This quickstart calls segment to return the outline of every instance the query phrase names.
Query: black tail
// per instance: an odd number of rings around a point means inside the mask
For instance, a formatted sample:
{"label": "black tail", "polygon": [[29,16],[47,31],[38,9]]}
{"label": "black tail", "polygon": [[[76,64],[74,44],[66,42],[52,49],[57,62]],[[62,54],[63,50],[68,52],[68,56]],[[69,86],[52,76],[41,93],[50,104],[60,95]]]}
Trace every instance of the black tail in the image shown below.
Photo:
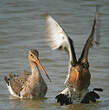
{"label": "black tail", "polygon": [[65,103],[65,105],[72,104],[73,103],[71,99],[71,98],[64,94],[60,94],[55,97],[57,99],[57,103],[60,103],[60,105],[64,105]]}
{"label": "black tail", "polygon": [[9,78],[8,80],[7,76],[5,76],[4,79],[9,86]]}
{"label": "black tail", "polygon": [[[86,93],[83,99],[79,101],[81,102],[79,103],[89,104],[87,103],[94,102],[94,104],[97,100],[98,99],[101,97],[98,95],[99,94],[94,91],[102,92],[104,90],[101,88],[94,88],[94,89]],[[69,97],[69,95],[63,94],[61,93],[55,97],[57,99],[57,103],[60,103],[60,105],[64,105],[65,104],[66,105],[73,104],[74,101],[73,101],[72,97]],[[75,99],[74,98],[74,100],[75,100]]]}
{"label": "black tail", "polygon": [[90,101],[95,102],[97,102],[95,101],[101,97],[94,91],[103,92],[103,89],[101,88],[94,88],[93,90],[87,93],[81,102],[82,103],[89,103]]}
{"label": "black tail", "polygon": [[101,88],[94,88],[93,91],[103,92],[103,89]]}

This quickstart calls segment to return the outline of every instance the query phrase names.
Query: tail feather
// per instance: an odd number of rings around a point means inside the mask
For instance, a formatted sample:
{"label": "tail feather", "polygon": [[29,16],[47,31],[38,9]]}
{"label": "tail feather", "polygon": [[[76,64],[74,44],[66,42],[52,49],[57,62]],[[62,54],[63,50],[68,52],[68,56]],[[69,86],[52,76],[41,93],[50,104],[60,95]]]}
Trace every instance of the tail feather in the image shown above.
{"label": "tail feather", "polygon": [[81,102],[82,103],[89,103],[90,101],[93,102],[97,102],[95,101],[101,97],[96,93],[97,92],[91,91],[86,94]]}
{"label": "tail feather", "polygon": [[82,103],[87,104],[91,102],[95,102],[94,103],[98,100],[96,99],[100,99],[100,98],[99,94],[94,91],[100,91],[100,92],[104,89],[98,88],[94,88],[93,90],[89,91],[88,90],[85,94],[85,90],[84,93],[80,94],[82,93],[78,94],[77,92],[73,91],[72,92],[69,88],[65,88],[60,94],[55,97],[57,99],[57,103],[60,103],[60,105],[66,105],[78,103]]}
{"label": "tail feather", "polygon": [[69,88],[65,88],[62,92],[55,97],[57,99],[57,103],[60,103],[60,105],[63,105],[66,104],[64,105],[73,104],[73,102],[71,98],[70,89]]}
{"label": "tail feather", "polygon": [[69,96],[64,94],[60,94],[55,97],[57,99],[57,103],[60,103],[60,105],[64,105],[65,103],[65,105],[72,104],[73,104],[73,103],[70,97],[67,97]]}
{"label": "tail feather", "polygon": [[103,89],[101,88],[94,88],[93,91],[103,92]]}
{"label": "tail feather", "polygon": [[8,80],[7,76],[5,76],[4,79],[8,85],[9,87],[9,78]]}

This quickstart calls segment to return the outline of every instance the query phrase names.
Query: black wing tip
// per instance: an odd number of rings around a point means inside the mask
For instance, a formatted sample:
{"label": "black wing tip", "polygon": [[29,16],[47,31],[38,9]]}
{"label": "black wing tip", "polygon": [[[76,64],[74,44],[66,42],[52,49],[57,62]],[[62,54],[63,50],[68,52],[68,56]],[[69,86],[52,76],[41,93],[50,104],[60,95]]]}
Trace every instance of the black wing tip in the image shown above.
{"label": "black wing tip", "polygon": [[65,105],[63,104],[68,105],[73,103],[71,99],[71,98],[64,94],[60,94],[56,96],[55,99],[57,99],[57,103],[60,103],[60,105]]}
{"label": "black wing tip", "polygon": [[4,79],[5,81],[8,85],[9,87],[9,80],[7,76],[5,76]]}
{"label": "black wing tip", "polygon": [[95,101],[101,97],[96,93],[97,92],[91,91],[87,93],[81,102],[82,103],[88,104],[91,100],[91,102],[97,102]]}
{"label": "black wing tip", "polygon": [[103,89],[101,88],[94,88],[93,91],[103,92]]}

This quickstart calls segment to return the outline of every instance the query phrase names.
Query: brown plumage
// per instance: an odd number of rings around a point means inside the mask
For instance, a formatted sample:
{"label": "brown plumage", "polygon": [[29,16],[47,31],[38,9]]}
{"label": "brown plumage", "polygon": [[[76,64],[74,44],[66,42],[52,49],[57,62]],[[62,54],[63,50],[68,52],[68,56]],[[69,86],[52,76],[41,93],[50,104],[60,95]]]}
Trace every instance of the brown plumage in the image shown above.
{"label": "brown plumage", "polygon": [[29,72],[26,70],[25,70],[23,75],[19,76],[12,73],[9,74],[9,77],[5,76],[5,78],[4,78],[7,84],[7,86],[11,94],[12,95],[16,97],[23,98],[29,98],[44,97],[47,91],[47,86],[41,75],[39,70],[38,67],[39,66],[46,76],[47,74],[40,63],[39,58],[38,59],[39,54],[37,50],[32,49],[30,50],[29,50],[28,54],[28,58],[31,69],[31,72]]}
{"label": "brown plumage", "polygon": [[[89,49],[92,44],[93,38],[94,40],[94,35],[96,23],[96,16],[95,16],[92,28],[91,33],[89,36],[89,37],[86,42],[83,49],[82,53],[78,61],[76,60],[72,61],[74,62],[71,66],[69,76],[67,83],[69,85],[73,85],[74,89],[77,91],[81,91],[85,89],[87,90],[88,86],[89,88],[90,83],[91,73],[90,75],[89,68],[88,57],[88,53]],[[75,56],[75,51],[74,54]]]}
{"label": "brown plumage", "polygon": [[73,66],[71,67],[70,72],[69,78],[67,82],[68,86],[73,85],[73,87],[74,87],[76,91],[80,91],[84,89],[87,89],[90,84],[90,80],[91,76],[89,70],[86,68],[82,66],[84,65],[78,65],[74,67]]}
{"label": "brown plumage", "polygon": [[[89,36],[84,46],[83,50],[79,59],[77,60],[74,47],[73,42],[72,40],[64,30],[52,17],[48,15],[46,18],[47,29],[48,37],[48,42],[50,47],[54,50],[56,49],[63,50],[67,51],[69,55],[69,63],[68,76],[65,82],[66,82],[66,87],[60,94],[56,96],[57,102],[64,103],[71,103],[73,99],[76,99],[78,97],[82,100],[85,95],[88,91],[88,88],[90,84],[91,75],[89,69],[88,54],[90,46],[91,47],[94,37],[95,30],[96,24],[97,13],[94,19],[93,24],[90,35]],[[67,101],[66,97],[70,97]]]}

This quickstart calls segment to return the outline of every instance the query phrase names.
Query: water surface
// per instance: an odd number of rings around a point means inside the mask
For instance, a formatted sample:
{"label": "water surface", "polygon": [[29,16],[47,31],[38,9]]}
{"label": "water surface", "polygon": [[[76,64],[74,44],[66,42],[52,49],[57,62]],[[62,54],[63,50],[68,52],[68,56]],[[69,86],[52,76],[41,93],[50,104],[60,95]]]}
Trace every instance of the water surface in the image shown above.
{"label": "water surface", "polygon": [[[73,110],[71,109],[78,110],[109,110],[109,75],[108,71],[109,65],[109,36],[108,38],[109,32],[109,4],[108,0],[106,0],[95,2],[95,0],[64,0],[35,0],[0,0],[0,110],[40,110]],[[101,44],[90,49],[89,59],[90,65],[90,71],[92,76],[90,88],[97,87],[102,87],[105,91],[102,93],[100,93],[101,99],[98,103],[94,104],[90,104],[86,105],[82,104],[65,106],[61,106],[56,103],[55,97],[64,87],[64,82],[67,74],[68,64],[68,58],[67,53],[58,51],[51,51],[48,45],[45,41],[46,37],[44,25],[45,21],[44,14],[48,13],[54,17],[64,28],[71,38],[73,39],[76,51],[78,58],[81,53],[84,44],[90,32],[93,21],[93,18],[95,14],[95,9],[96,3],[99,7],[99,19],[100,27],[99,25],[97,36],[101,36],[99,40]],[[30,71],[30,70],[27,58],[27,53],[30,48],[38,49],[40,53],[40,58],[41,62],[45,67],[52,80],[51,84],[45,76],[44,78],[48,85],[48,91],[45,99],[31,100],[23,100],[15,99],[14,97],[10,96],[4,81],[4,76],[11,72],[15,73],[20,74],[26,69]]]}

